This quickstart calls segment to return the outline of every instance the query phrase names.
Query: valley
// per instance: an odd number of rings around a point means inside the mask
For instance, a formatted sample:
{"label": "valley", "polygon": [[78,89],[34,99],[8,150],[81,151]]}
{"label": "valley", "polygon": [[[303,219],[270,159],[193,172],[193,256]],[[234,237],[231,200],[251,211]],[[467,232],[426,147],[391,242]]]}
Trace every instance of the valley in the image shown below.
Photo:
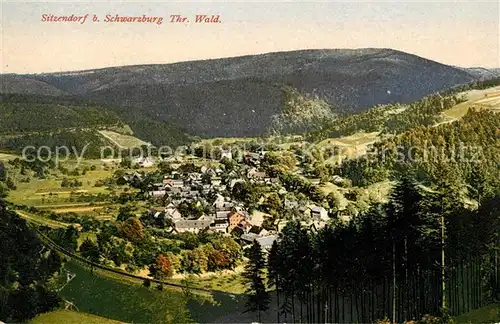
{"label": "valley", "polygon": [[[500,88],[498,79],[484,80],[472,73],[391,49],[299,51],[165,65],[120,67],[74,73],[27,75],[3,75],[0,111],[0,196],[2,219],[14,219],[0,225],[30,234],[44,264],[60,265],[44,282],[61,299],[31,322],[87,321],[91,323],[142,322],[154,323],[215,322],[374,322],[390,316],[396,323],[432,316],[470,316],[499,302],[498,262],[496,251],[500,223],[498,199],[500,186],[498,132],[500,125]],[[410,69],[395,84],[389,78],[401,73],[394,60]],[[421,85],[437,74],[441,78],[430,87]],[[6,276],[6,287],[16,287],[16,277]],[[377,67],[369,73],[362,72],[366,63]],[[475,153],[460,151],[460,147],[473,148]],[[5,235],[12,247],[17,238]],[[12,269],[21,264],[10,260]],[[262,64],[252,71],[255,62]]]}

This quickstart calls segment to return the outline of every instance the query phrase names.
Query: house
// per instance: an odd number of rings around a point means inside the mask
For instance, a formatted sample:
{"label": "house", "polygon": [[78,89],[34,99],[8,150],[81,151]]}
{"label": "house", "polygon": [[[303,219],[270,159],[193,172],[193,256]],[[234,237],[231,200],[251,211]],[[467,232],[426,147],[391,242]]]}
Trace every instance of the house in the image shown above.
{"label": "house", "polygon": [[222,150],[221,155],[221,160],[225,158],[227,159],[232,160],[232,154],[231,150]]}
{"label": "house", "polygon": [[279,184],[280,180],[279,182],[279,178],[275,177],[271,178],[270,179],[270,183],[273,184]]}
{"label": "house", "polygon": [[217,176],[215,176],[211,178],[210,183],[214,186],[220,186],[222,184],[222,180],[221,177]]}
{"label": "house", "polygon": [[251,223],[246,220],[243,220],[238,224],[237,228],[241,229],[243,233],[249,233],[250,231],[253,227]]}
{"label": "house", "polygon": [[180,188],[184,187],[184,182],[182,179],[178,179],[166,178],[168,179],[164,179],[163,183],[167,186],[171,187],[172,188]]}
{"label": "house", "polygon": [[257,241],[261,246],[264,251],[269,251],[271,248],[273,244],[277,239],[277,236],[273,235],[267,236],[260,236],[256,234],[252,233],[247,233],[249,234],[243,234],[240,238],[240,242],[243,244],[251,244],[255,241]]}
{"label": "house", "polygon": [[242,205],[236,205],[231,208],[231,210],[240,214],[247,218],[249,217],[249,215],[248,213]]}
{"label": "house", "polygon": [[216,197],[212,205],[213,206],[217,209],[221,209],[225,201],[225,199],[222,195],[218,194],[216,194]]}
{"label": "house", "polygon": [[260,236],[266,236],[270,233],[264,228],[259,226],[253,226],[249,229],[248,233],[251,233],[256,234]]}
{"label": "house", "polygon": [[184,219],[178,220],[174,222],[174,230],[178,233],[189,232],[194,233],[198,233],[206,229],[209,229],[214,220],[209,218],[210,219]]}
{"label": "house", "polygon": [[247,218],[243,215],[235,211],[232,211],[227,215],[229,224],[228,228],[228,232],[231,233],[232,230],[240,225],[240,223],[246,219]]}
{"label": "house", "polygon": [[306,216],[307,217],[311,217],[311,209],[306,206],[300,206],[298,209],[299,213],[300,213]]}
{"label": "house", "polygon": [[314,206],[310,209],[310,215],[314,220],[318,220],[327,221],[330,219],[327,211],[324,207]]}
{"label": "house", "polygon": [[214,220],[210,227],[211,230],[223,233],[227,233],[229,231],[227,231],[229,224],[227,214],[217,213],[214,218]]}
{"label": "house", "polygon": [[334,175],[332,178],[332,182],[337,185],[339,185],[343,184],[344,180],[343,178],[338,175]]}
{"label": "house", "polygon": [[155,163],[151,157],[142,157],[135,159],[135,161],[134,162],[140,166],[146,168],[152,167]]}
{"label": "house", "polygon": [[278,237],[275,235],[271,235],[269,236],[265,236],[257,238],[256,240],[260,245],[264,252],[265,251],[269,251],[271,248],[273,244],[277,239]]}
{"label": "house", "polygon": [[289,198],[285,198],[284,201],[284,208],[287,209],[295,209],[299,208],[299,203],[297,201],[288,199]]}
{"label": "house", "polygon": [[216,211],[214,215],[214,218],[217,219],[223,219],[227,220],[229,215],[232,212],[229,210],[226,210],[222,211]]}
{"label": "house", "polygon": [[166,190],[162,189],[160,190],[154,190],[148,191],[148,195],[151,197],[161,197],[165,196],[166,192]]}
{"label": "house", "polygon": [[246,153],[244,157],[244,161],[245,163],[250,165],[259,166],[260,164],[261,155],[257,153]]}
{"label": "house", "polygon": [[214,203],[211,205],[218,211],[228,211],[232,208],[234,204],[232,202],[228,201],[229,199],[224,198],[222,195],[218,194],[217,193]]}
{"label": "house", "polygon": [[166,216],[174,220],[178,220],[182,218],[182,216],[178,209],[175,207],[169,205],[165,210],[165,212]]}
{"label": "house", "polygon": [[319,178],[313,178],[308,180],[312,183],[311,184],[315,185],[319,185],[321,181]]}
{"label": "house", "polygon": [[244,183],[245,181],[243,179],[239,178],[235,179],[232,179],[229,184],[229,187],[232,188],[233,188],[236,183]]}
{"label": "house", "polygon": [[[144,177],[143,176],[143,175],[137,172],[134,172],[130,174],[126,174],[120,178],[125,183],[132,183],[130,184],[142,182]],[[118,184],[120,184],[119,182]]]}

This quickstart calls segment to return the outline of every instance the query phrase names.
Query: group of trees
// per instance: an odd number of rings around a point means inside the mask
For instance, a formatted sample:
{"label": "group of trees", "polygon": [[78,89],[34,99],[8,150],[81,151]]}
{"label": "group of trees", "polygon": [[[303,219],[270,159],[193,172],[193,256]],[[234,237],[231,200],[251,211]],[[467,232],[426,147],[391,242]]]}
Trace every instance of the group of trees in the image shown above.
{"label": "group of trees", "polygon": [[24,322],[43,312],[47,312],[59,306],[60,300],[52,286],[51,279],[60,270],[61,264],[60,257],[54,252],[47,250],[41,243],[32,229],[28,228],[26,222],[13,212],[7,210],[4,202],[0,196],[0,316],[0,320],[7,322]]}
{"label": "group of trees", "polygon": [[320,141],[327,138],[333,138],[351,135],[357,132],[377,132],[397,134],[405,131],[419,125],[431,125],[438,121],[441,117],[438,115],[443,111],[451,108],[456,104],[464,101],[464,99],[455,95],[455,92],[447,95],[434,94],[408,105],[397,104],[377,106],[365,111],[355,114],[345,115],[330,119],[323,124],[320,128],[313,131],[308,134],[308,139],[312,141]]}
{"label": "group of trees", "polygon": [[[83,241],[79,249],[81,255],[93,261],[108,264],[112,262],[116,267],[126,263],[129,272],[148,267],[154,277],[162,280],[170,277],[177,272],[200,273],[233,268],[242,257],[241,246],[230,237],[223,236],[217,233],[212,234],[204,232],[197,234],[189,233],[169,234],[161,230],[145,227],[138,218],[131,216],[115,224],[105,222],[97,229],[96,242],[87,239]],[[56,232],[65,239],[70,229],[55,231],[52,235],[55,241],[66,247],[71,244],[66,244],[65,240],[56,237]],[[125,216],[129,212],[124,207],[121,211]]]}
{"label": "group of trees", "polygon": [[439,171],[444,166],[452,170],[467,184],[473,186],[478,176],[483,180],[490,182],[500,178],[500,171],[496,165],[497,158],[500,154],[500,149],[497,144],[500,125],[500,115],[492,112],[471,110],[462,119],[456,122],[436,127],[422,126],[416,127],[398,136],[375,143],[373,149],[368,155],[355,159],[344,161],[334,172],[350,179],[354,185],[365,186],[385,179],[397,173],[414,172],[419,180],[429,183],[439,178]]}
{"label": "group of trees", "polygon": [[75,188],[80,187],[82,186],[82,182],[77,179],[69,179],[65,177],[64,177],[61,182],[61,187],[64,188]]}
{"label": "group of trees", "polygon": [[478,210],[465,209],[461,190],[446,178],[429,188],[417,184],[412,177],[403,177],[396,186],[387,204],[376,204],[367,212],[347,224],[339,223],[314,232],[302,227],[299,222],[289,223],[283,231],[281,240],[273,246],[269,254],[268,265],[268,280],[276,292],[278,321],[337,322],[368,322],[387,317],[399,322],[412,319],[419,319],[426,314],[457,314],[467,309],[479,307],[489,300],[499,298],[498,259],[494,257],[499,245],[500,219],[500,193],[498,189],[482,196]]}

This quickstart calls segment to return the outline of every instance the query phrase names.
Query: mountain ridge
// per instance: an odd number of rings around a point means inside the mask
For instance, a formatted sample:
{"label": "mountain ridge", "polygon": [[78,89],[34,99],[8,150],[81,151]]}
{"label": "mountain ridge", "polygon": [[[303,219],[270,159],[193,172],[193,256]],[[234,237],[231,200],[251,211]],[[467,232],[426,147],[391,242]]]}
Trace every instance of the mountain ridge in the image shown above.
{"label": "mountain ridge", "polygon": [[[283,111],[285,104],[284,88],[291,87],[303,95],[323,100],[329,104],[336,113],[346,113],[362,111],[374,105],[399,102],[406,103],[454,86],[479,80],[480,76],[471,72],[400,51],[389,49],[368,48],[364,49],[331,49],[286,51],[234,57],[161,64],[146,64],[88,70],[11,76],[2,74],[2,93],[12,78],[17,78],[16,83],[11,83],[9,91],[33,92],[42,91],[58,96],[65,95],[79,96],[100,104],[109,104],[116,107],[116,112],[129,118],[148,118],[179,126],[190,134],[203,137],[246,136],[260,136],[270,129],[272,119]],[[19,78],[26,78],[26,83],[20,82]]]}

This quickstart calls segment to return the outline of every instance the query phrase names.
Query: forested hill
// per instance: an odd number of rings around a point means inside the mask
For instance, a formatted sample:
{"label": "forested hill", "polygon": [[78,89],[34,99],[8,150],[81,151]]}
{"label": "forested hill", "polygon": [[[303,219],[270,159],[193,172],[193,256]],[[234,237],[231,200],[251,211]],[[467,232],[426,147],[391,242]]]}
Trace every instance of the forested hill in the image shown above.
{"label": "forested hill", "polygon": [[479,111],[471,109],[463,118],[455,122],[438,126],[420,126],[412,128],[401,134],[375,143],[369,154],[355,159],[344,161],[337,169],[337,173],[352,180],[353,184],[359,186],[364,186],[387,179],[393,179],[400,174],[413,174],[416,179],[425,184],[437,183],[445,178],[456,186],[466,190],[469,197],[477,200],[488,191],[500,189],[500,172],[498,161],[500,154],[500,146],[498,141],[500,125],[500,114],[485,110]]}
{"label": "forested hill", "polygon": [[[377,104],[406,103],[438,91],[477,80],[478,76],[465,70],[445,65],[410,54],[389,49],[327,49],[323,50],[307,50],[160,65],[125,66],[77,72],[30,75],[2,75],[1,91],[5,93],[48,93],[52,95],[75,95],[100,103],[119,107],[120,115],[132,116],[136,119],[163,122],[178,126],[197,136],[254,136],[263,134],[269,129],[273,120],[283,112],[286,97],[285,88],[297,89],[300,94],[324,101],[334,107],[336,113],[354,112],[363,110]],[[322,113],[329,115],[323,108]]]}
{"label": "forested hill", "polygon": [[49,96],[25,94],[0,94],[0,149],[20,152],[27,145],[38,147],[43,146],[53,147],[60,146],[75,147],[80,150],[90,143],[87,153],[98,156],[99,146],[114,145],[100,135],[97,130],[106,129],[129,135],[133,133],[136,137],[145,139],[155,145],[181,145],[191,142],[190,137],[177,128],[157,120],[145,118],[136,118],[132,115],[124,114],[119,110],[106,106],[92,103],[85,99],[77,98],[73,96]]}
{"label": "forested hill", "polygon": [[123,123],[117,114],[99,106],[90,104],[87,102],[73,98],[41,96],[42,95],[34,95],[2,94],[0,97],[0,134],[24,134],[28,132],[51,132],[68,128],[84,128],[114,126],[123,126]]}

